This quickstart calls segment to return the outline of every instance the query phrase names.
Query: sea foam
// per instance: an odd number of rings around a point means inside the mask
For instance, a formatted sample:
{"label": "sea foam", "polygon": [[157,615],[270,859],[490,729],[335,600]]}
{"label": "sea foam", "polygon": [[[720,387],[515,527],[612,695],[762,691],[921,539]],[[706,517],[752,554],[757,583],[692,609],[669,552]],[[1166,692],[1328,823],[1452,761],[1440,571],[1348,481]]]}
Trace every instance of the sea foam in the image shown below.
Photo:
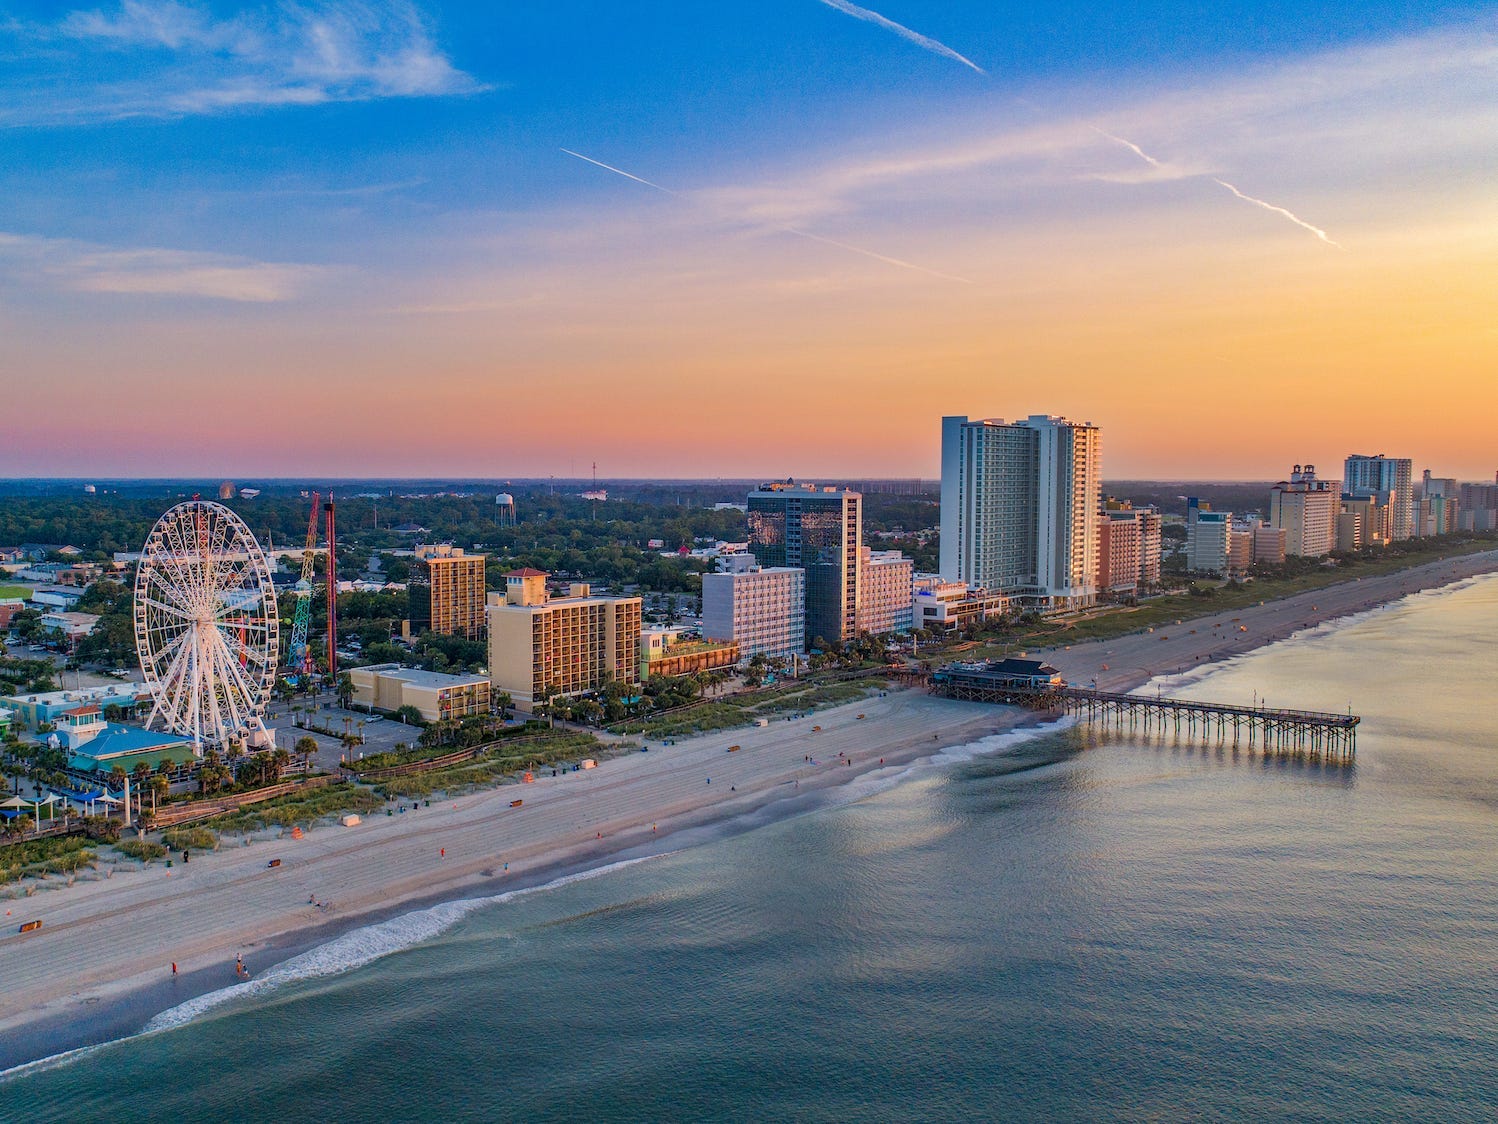
{"label": "sea foam", "polygon": [[117,1043],[179,1028],[230,1002],[265,996],[289,984],[346,973],[439,936],[477,910],[587,880],[672,853],[664,852],[622,860],[562,876],[543,884],[482,897],[453,900],[403,914],[350,931],[276,965],[255,978],[194,997],[154,1016],[138,1033],[110,1041],[76,1048],[0,1071],[0,1083],[62,1067]]}
{"label": "sea foam", "polygon": [[153,1017],[140,1032],[146,1034],[177,1028],[197,1019],[221,1005],[248,997],[262,996],[292,983],[345,973],[439,936],[476,911],[534,894],[590,879],[661,856],[649,855],[620,861],[557,878],[544,884],[483,897],[453,900],[400,915],[350,931],[276,965],[250,980],[194,997]]}

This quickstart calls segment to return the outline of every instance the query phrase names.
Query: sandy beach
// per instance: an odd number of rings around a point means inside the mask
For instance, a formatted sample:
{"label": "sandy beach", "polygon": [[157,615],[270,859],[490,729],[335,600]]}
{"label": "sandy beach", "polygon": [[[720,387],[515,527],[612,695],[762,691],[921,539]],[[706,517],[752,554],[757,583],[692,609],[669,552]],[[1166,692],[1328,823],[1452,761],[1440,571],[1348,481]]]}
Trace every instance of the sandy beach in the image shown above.
{"label": "sandy beach", "polygon": [[[200,993],[232,985],[236,954],[256,973],[342,930],[425,903],[534,885],[568,872],[691,843],[691,829],[812,808],[858,776],[905,766],[939,750],[1037,721],[1036,716],[1003,708],[931,698],[918,690],[900,690],[813,716],[707,735],[604,760],[597,769],[477,793],[389,817],[378,812],[357,827],[321,826],[301,839],[262,840],[247,846],[228,836],[217,853],[196,855],[190,865],[119,866],[111,876],[6,901],[0,935],[0,1068],[137,1029],[153,1014]],[[1127,690],[1161,676],[1232,657],[1299,631],[1418,591],[1498,569],[1497,550],[1340,585],[1143,634],[1043,652],[1071,681]],[[19,936],[17,927],[30,919],[44,921],[40,931]]]}

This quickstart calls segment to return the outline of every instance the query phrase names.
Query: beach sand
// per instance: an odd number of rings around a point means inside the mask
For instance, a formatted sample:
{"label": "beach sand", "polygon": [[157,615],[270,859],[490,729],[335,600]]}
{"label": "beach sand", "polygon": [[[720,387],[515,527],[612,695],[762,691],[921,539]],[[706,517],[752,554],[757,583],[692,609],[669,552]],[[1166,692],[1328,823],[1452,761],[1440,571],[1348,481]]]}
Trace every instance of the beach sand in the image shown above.
{"label": "beach sand", "polygon": [[[691,843],[700,829],[735,822],[750,824],[819,805],[855,779],[881,769],[892,772],[940,750],[1038,721],[1037,716],[1008,708],[938,699],[908,688],[803,718],[696,737],[605,760],[595,769],[480,792],[392,816],[376,813],[356,827],[322,826],[298,840],[286,838],[243,846],[231,835],[216,853],[201,853],[188,865],[119,866],[110,877],[6,901],[0,942],[0,1069],[65,1049],[129,1034],[157,1012],[198,994],[232,985],[237,954],[254,974],[345,929],[426,903],[538,885],[560,875]],[[1072,681],[1120,690],[1246,652],[1313,625],[1498,568],[1497,550],[1358,581],[1146,633],[1040,652]],[[44,921],[42,930],[20,936],[16,928],[30,919]]]}

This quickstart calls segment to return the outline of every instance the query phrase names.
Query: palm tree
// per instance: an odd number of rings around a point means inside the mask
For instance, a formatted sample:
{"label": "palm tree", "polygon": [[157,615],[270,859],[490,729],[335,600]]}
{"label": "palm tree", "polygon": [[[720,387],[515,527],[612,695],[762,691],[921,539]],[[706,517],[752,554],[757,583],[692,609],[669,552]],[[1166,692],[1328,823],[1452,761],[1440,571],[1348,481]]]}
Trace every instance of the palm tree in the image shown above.
{"label": "palm tree", "polygon": [[318,744],[315,738],[305,735],[296,741],[293,751],[296,755],[302,758],[304,772],[310,772],[312,758],[318,750]]}
{"label": "palm tree", "polygon": [[291,760],[291,753],[283,747],[277,747],[271,755],[274,777],[276,781],[280,781]]}
{"label": "palm tree", "polygon": [[158,799],[164,800],[168,794],[170,782],[168,778],[164,773],[158,772],[151,778],[149,785],[152,797],[152,813],[156,810]]}

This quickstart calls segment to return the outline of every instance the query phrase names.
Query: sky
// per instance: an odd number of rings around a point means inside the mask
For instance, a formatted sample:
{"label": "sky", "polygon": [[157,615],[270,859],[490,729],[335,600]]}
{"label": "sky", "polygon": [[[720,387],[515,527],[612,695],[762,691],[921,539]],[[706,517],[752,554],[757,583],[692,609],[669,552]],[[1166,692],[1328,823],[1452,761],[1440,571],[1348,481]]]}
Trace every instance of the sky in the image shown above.
{"label": "sky", "polygon": [[1498,451],[1498,5],[1271,0],[1116,4],[810,0],[434,4],[314,0],[241,6],[161,1],[0,4],[0,376],[7,412],[0,476],[550,476],[632,477],[935,476],[941,416],[1059,414],[1100,425],[1106,478],[1273,479],[1308,461],[1337,476],[1348,452],[1408,456],[1442,476],[1492,480]]}

